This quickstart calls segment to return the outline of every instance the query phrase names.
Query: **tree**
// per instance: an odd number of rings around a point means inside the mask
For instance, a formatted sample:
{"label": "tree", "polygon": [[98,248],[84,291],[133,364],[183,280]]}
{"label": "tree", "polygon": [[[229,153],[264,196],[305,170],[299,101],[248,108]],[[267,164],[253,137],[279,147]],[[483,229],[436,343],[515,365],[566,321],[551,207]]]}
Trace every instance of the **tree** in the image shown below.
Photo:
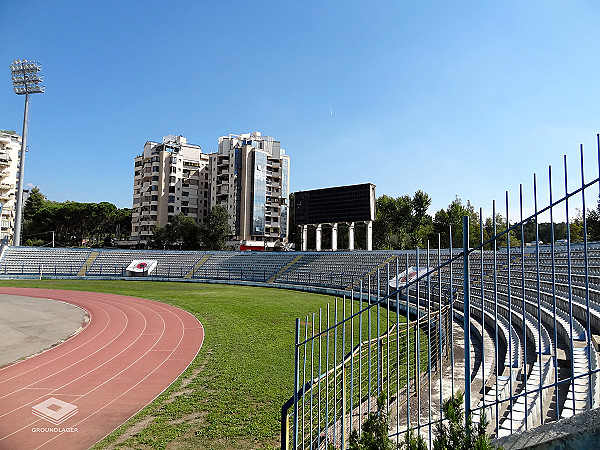
{"label": "tree", "polygon": [[26,201],[23,208],[23,217],[24,221],[32,219],[36,212],[40,210],[43,205],[44,205],[45,199],[43,195],[40,191],[38,186],[31,188],[29,196]]}
{"label": "tree", "polygon": [[225,250],[226,246],[226,242],[231,233],[231,229],[229,223],[229,216],[225,207],[221,205],[214,205],[204,222],[200,227],[200,233],[202,248],[206,250]]}
{"label": "tree", "polygon": [[382,249],[390,249],[397,248],[397,239],[393,236],[398,233],[399,227],[398,219],[401,215],[399,211],[399,204],[400,198],[395,199],[386,195],[383,195],[376,200],[376,219],[374,223],[373,235],[375,248]]}
{"label": "tree", "polygon": [[418,190],[414,195],[412,201],[412,207],[413,213],[412,217],[410,234],[413,241],[413,247],[424,247],[428,236],[433,232],[433,221],[430,215],[426,213],[431,204],[431,199],[428,194],[420,190]]}
{"label": "tree", "polygon": [[586,217],[586,221],[588,236],[589,240],[594,241],[600,241],[600,199],[595,209],[589,210]]}
{"label": "tree", "polygon": [[152,237],[149,242],[149,246],[154,249],[169,249],[192,250],[196,250],[200,248],[200,229],[193,218],[181,214],[172,217],[170,221],[163,227],[155,225]]}
{"label": "tree", "polygon": [[46,200],[38,188],[36,187],[31,190],[30,196],[24,206],[24,237],[32,241],[41,240],[41,245],[51,239],[51,233],[54,232],[56,245],[63,246],[105,246],[112,243],[112,238],[122,230],[125,235],[129,235],[131,228],[131,210],[125,209],[119,209],[114,205],[108,202],[92,203],[83,203],[68,201],[61,203]]}
{"label": "tree", "polygon": [[[486,432],[487,422],[483,413],[480,418],[479,424],[474,425],[470,415],[465,418],[462,393],[457,392],[457,394],[444,402],[442,407],[445,420],[437,422],[433,443],[433,450],[491,450],[495,448]],[[410,431],[405,434],[404,442],[396,447],[388,436],[389,424],[389,419],[384,410],[386,394],[382,393],[377,400],[377,411],[369,413],[367,420],[362,424],[362,431],[360,439],[356,430],[352,431],[349,442],[349,450],[390,450],[395,448],[410,450],[425,450],[429,447],[421,436]],[[332,448],[331,443],[327,448]]]}
{"label": "tree", "polygon": [[[484,241],[494,238],[494,223],[491,217],[487,217],[484,223]],[[520,228],[517,228],[509,231],[508,236],[510,240],[510,247],[519,247],[521,244],[521,233]],[[496,214],[496,235],[499,235],[507,230],[507,226],[506,221],[500,214]],[[507,244],[507,234],[504,234],[496,239],[496,248],[498,249],[505,248]],[[485,249],[493,249],[493,243],[485,245]],[[527,224],[525,224],[524,229],[523,236],[527,236],[526,228]],[[534,236],[533,240],[535,240]],[[477,243],[479,243],[478,239]]]}
{"label": "tree", "polygon": [[352,431],[349,442],[349,450],[391,450],[395,447],[388,435],[388,416],[385,412],[385,393],[382,393],[377,400],[377,412],[370,412],[368,417],[362,427],[362,431],[360,439],[356,430]]}
{"label": "tree", "polygon": [[[441,244],[442,248],[448,248],[450,244],[450,226],[452,233],[452,244],[454,248],[463,247],[463,216],[469,217],[469,238],[470,246],[474,246],[480,243],[480,235],[479,218],[469,201],[463,206],[462,201],[457,195],[454,200],[449,204],[446,210],[442,209],[437,212],[433,219],[433,231],[434,235],[440,234]],[[429,236],[432,239],[436,236]]]}
{"label": "tree", "polygon": [[412,197],[406,195],[395,198],[384,195],[377,199],[376,211],[376,220],[374,224],[374,247],[381,249],[398,249],[422,247],[426,244],[427,237],[432,231],[432,218],[426,213],[431,203],[430,196],[419,189]]}
{"label": "tree", "polygon": [[433,450],[450,450],[454,449],[473,450],[491,450],[496,447],[491,444],[489,436],[486,433],[487,421],[486,423],[485,414],[481,415],[479,424],[475,426],[472,422],[471,414],[465,418],[463,406],[463,394],[459,391],[456,396],[444,401],[442,409],[446,421],[438,422],[433,443]]}

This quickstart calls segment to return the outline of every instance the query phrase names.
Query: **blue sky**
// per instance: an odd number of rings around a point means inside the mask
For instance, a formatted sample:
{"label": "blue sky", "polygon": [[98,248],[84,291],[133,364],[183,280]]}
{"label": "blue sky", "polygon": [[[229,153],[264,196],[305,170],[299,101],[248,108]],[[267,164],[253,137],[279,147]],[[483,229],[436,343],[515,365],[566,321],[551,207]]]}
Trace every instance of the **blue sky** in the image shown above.
{"label": "blue sky", "polygon": [[120,207],[132,207],[133,161],[147,140],[159,140],[166,134],[182,134],[208,152],[216,151],[218,136],[255,131],[278,138],[291,157],[291,191],[367,182],[377,184],[377,193],[398,196],[424,190],[433,198],[430,214],[447,206],[456,195],[489,213],[492,199],[502,202],[507,188],[516,200],[520,183],[524,183],[525,199],[531,199],[532,174],[537,171],[542,193],[547,192],[547,165],[552,164],[557,175],[554,191],[561,192],[560,175],[563,154],[568,154],[572,183],[576,182],[579,143],[585,143],[588,179],[597,176],[595,140],[599,131],[600,75],[600,5],[595,2],[523,1],[490,2],[470,1],[442,2],[234,1],[159,1],[46,2],[0,0],[3,27],[0,42],[4,79],[0,83],[0,128],[22,130],[23,98],[12,93],[9,67],[12,60],[25,58],[42,63],[47,93],[32,97],[29,145],[24,178],[53,200],[110,201]]}

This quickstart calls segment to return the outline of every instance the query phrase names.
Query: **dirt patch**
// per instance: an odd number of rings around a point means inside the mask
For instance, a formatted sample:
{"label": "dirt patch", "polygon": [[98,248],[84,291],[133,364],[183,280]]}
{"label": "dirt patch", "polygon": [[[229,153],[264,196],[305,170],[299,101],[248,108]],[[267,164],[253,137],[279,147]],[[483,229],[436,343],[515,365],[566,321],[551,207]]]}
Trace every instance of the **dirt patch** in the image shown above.
{"label": "dirt patch", "polygon": [[186,422],[189,422],[196,421],[199,419],[203,419],[208,413],[204,411],[199,411],[185,415],[181,418],[170,421],[169,423],[174,425],[179,424]]}
{"label": "dirt patch", "polygon": [[151,424],[155,417],[152,416],[148,416],[139,422],[134,424],[127,429],[115,442],[106,447],[107,450],[114,450],[122,444],[127,440],[134,436],[141,431]]}

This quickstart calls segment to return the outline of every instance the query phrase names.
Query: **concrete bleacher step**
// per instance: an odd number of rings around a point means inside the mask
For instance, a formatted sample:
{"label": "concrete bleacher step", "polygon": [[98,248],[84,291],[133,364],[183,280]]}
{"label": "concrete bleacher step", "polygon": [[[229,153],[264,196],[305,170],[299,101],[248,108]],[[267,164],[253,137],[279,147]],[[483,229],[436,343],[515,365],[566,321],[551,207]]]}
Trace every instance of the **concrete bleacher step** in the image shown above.
{"label": "concrete bleacher step", "polygon": [[[385,267],[385,266],[393,261],[399,257],[396,255],[392,255],[364,275],[366,276],[375,274],[380,268]],[[360,279],[359,279],[347,286],[346,290],[352,290],[357,288],[360,284]]]}
{"label": "concrete bleacher step", "polygon": [[292,260],[284,266],[267,281],[269,283],[273,283],[277,278],[288,270],[297,262],[301,259],[303,255],[299,255],[295,257]]}
{"label": "concrete bleacher step", "polygon": [[85,276],[87,272],[88,268],[90,268],[100,253],[100,251],[92,251],[84,263],[81,267],[77,274],[77,276]]}
{"label": "concrete bleacher step", "polygon": [[196,263],[191,270],[187,272],[185,276],[182,278],[186,279],[190,279],[196,271],[206,263],[211,256],[211,254],[206,254],[198,261]]}

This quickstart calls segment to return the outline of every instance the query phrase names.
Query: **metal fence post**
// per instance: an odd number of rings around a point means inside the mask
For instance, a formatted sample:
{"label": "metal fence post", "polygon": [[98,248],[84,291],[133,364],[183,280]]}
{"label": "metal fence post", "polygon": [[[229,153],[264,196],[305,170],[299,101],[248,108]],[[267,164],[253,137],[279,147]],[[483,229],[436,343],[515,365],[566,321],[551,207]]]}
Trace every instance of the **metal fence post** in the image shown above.
{"label": "metal fence post", "polygon": [[295,348],[294,355],[295,360],[294,375],[294,420],[293,427],[294,425],[293,440],[293,449],[297,449],[298,431],[298,395],[299,373],[299,359],[300,325],[300,319],[296,318]]}
{"label": "metal fence post", "polygon": [[[347,369],[345,363],[342,367],[342,399],[341,436],[341,449],[343,450],[345,449],[347,420],[346,414],[347,404],[347,393],[346,395],[347,385],[346,375]],[[350,411],[350,416],[352,415],[352,411]]]}
{"label": "metal fence post", "polygon": [[464,344],[465,388],[465,413],[467,417],[471,414],[471,385],[470,362],[470,291],[469,268],[469,216],[463,216],[463,293],[464,313],[463,317],[464,323]]}

